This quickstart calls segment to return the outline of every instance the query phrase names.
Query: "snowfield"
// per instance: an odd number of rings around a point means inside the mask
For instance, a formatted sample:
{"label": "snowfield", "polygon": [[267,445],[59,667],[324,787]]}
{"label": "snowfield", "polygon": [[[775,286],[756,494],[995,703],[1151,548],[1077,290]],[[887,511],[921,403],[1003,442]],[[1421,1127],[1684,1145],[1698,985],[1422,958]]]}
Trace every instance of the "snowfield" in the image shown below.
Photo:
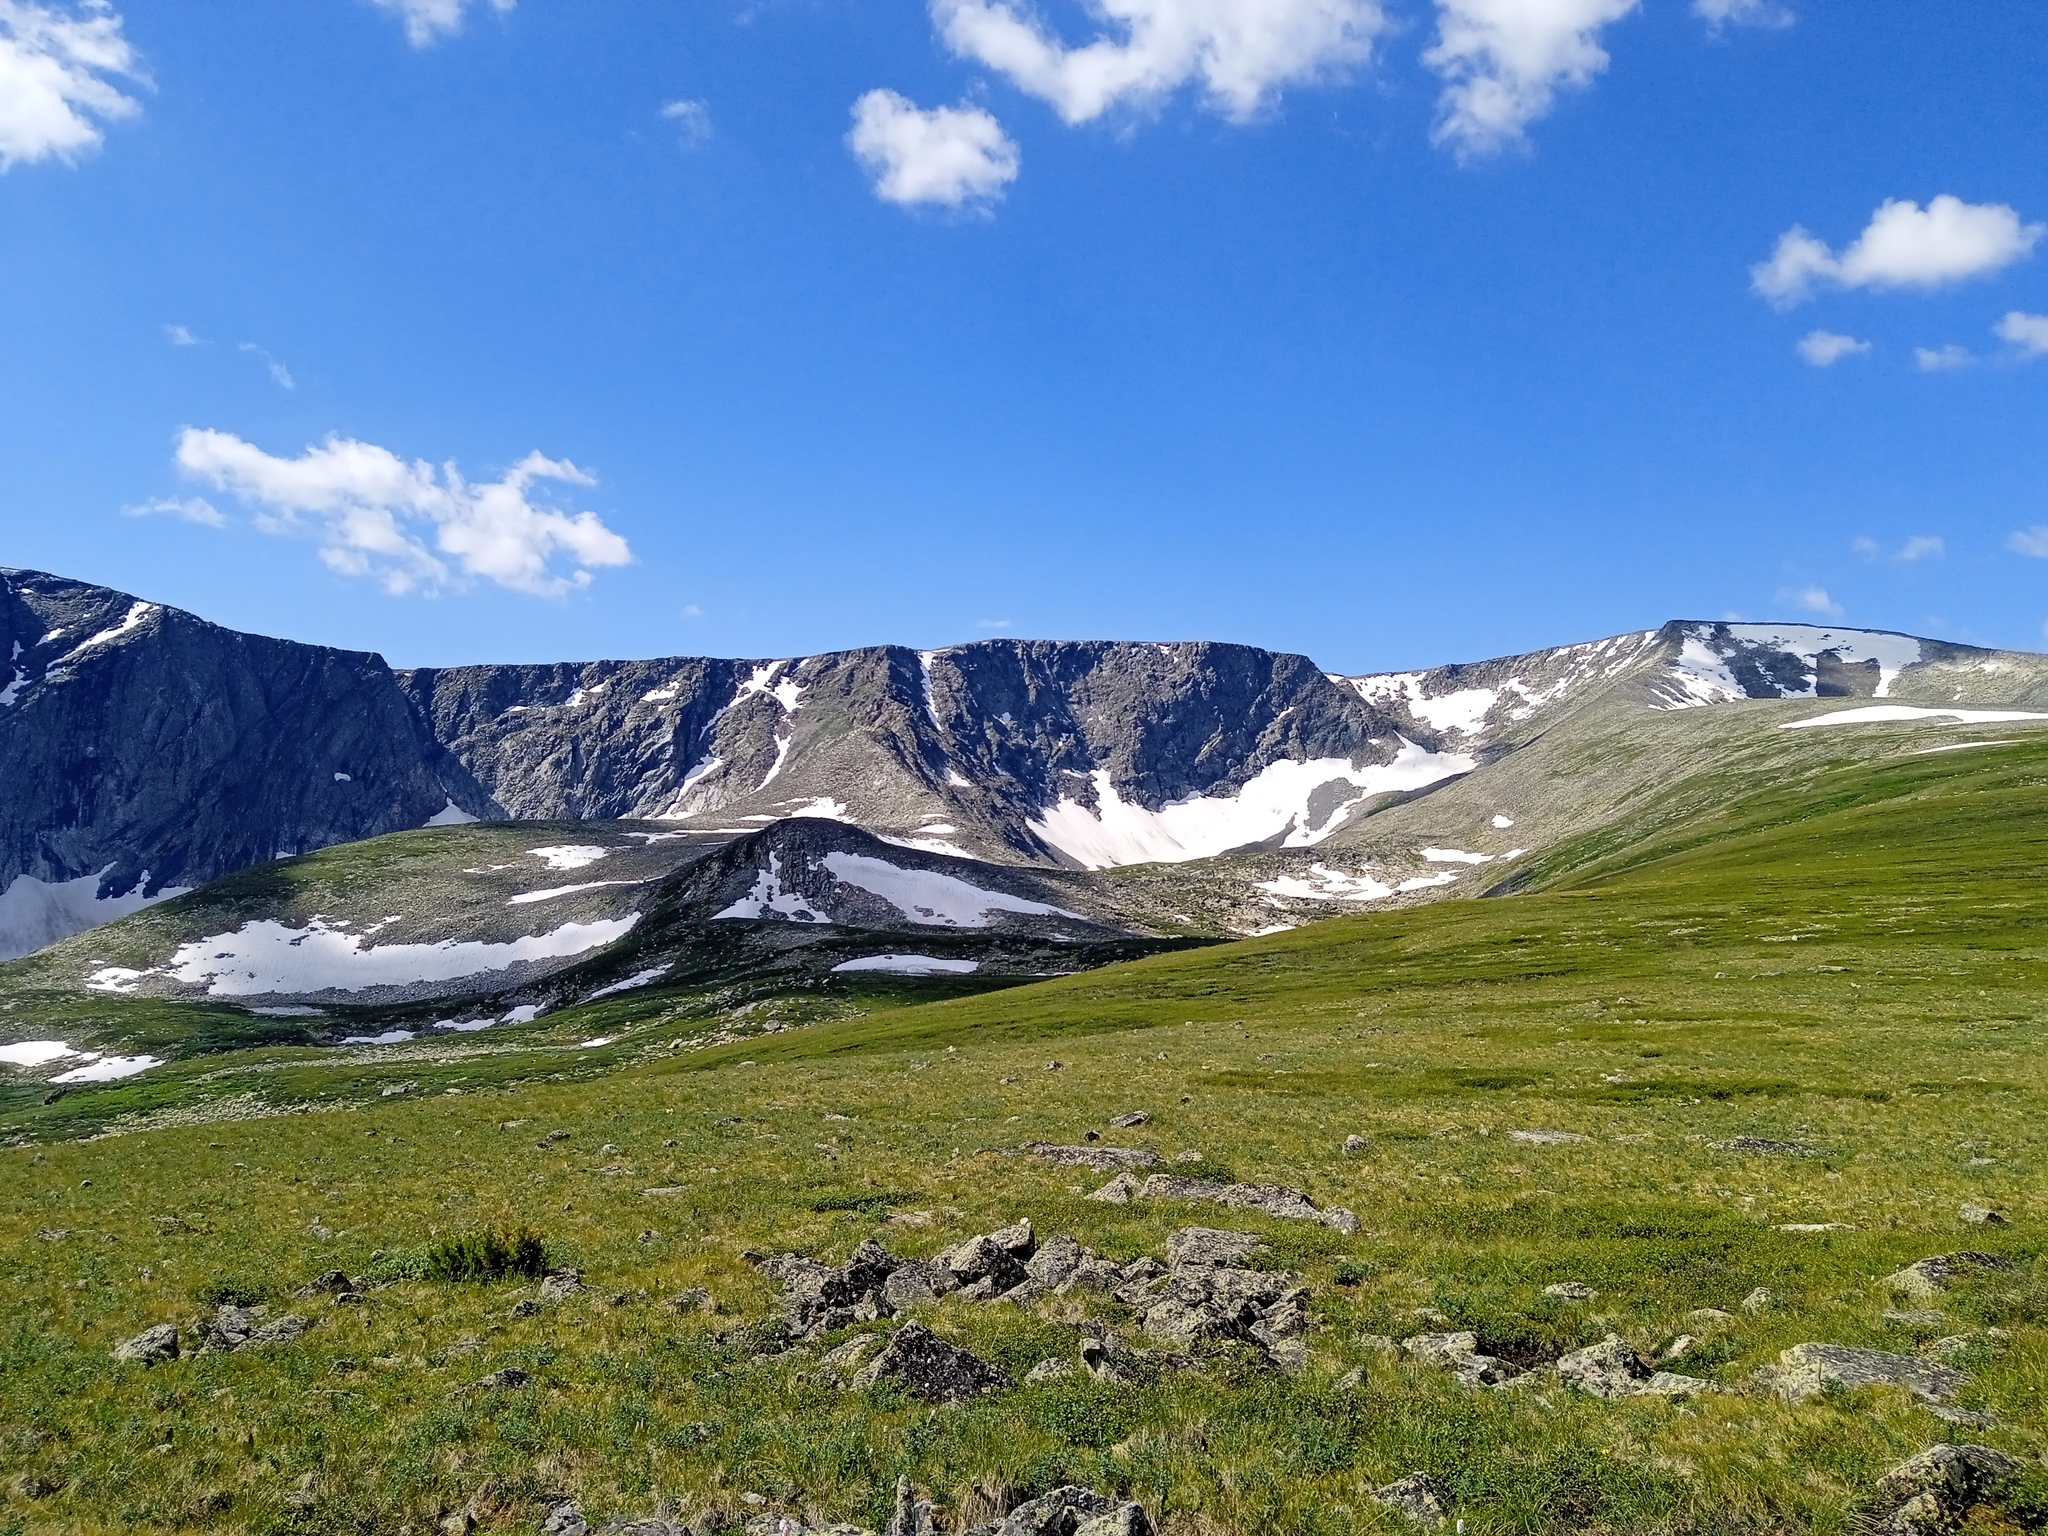
{"label": "snowfield", "polygon": [[1477,760],[1468,754],[1432,752],[1400,737],[1400,750],[1390,763],[1359,768],[1342,758],[1274,762],[1230,796],[1196,796],[1152,810],[1123,800],[1105,769],[1091,774],[1098,802],[1092,809],[1066,797],[1027,825],[1040,840],[1083,869],[1099,869],[1146,862],[1181,862],[1210,857],[1254,843],[1283,838],[1283,847],[1312,847],[1338,829],[1357,802],[1375,794],[1419,789],[1472,771]]}
{"label": "snowfield", "polygon": [[18,876],[0,896],[0,962],[25,955],[68,936],[114,920],[189,891],[191,887],[166,887],[153,896],[143,895],[148,879],[147,871],[130,892],[100,899],[97,893],[106,870],[67,881],[45,882],[28,875]]}
{"label": "snowfield", "polygon": [[316,918],[301,930],[270,919],[252,922],[233,932],[182,945],[158,973],[189,985],[205,985],[209,996],[245,996],[363,990],[376,987],[451,980],[508,968],[521,962],[574,956],[616,941],[638,922],[638,913],[619,918],[563,925],[547,933],[505,942],[445,940],[440,942],[365,946],[364,936],[347,933]]}
{"label": "snowfield", "polygon": [[610,850],[595,845],[563,845],[528,850],[530,856],[544,861],[550,870],[560,872],[578,869],[607,857]]}
{"label": "snowfield", "polygon": [[907,954],[890,954],[858,958],[832,966],[833,973],[854,973],[867,972],[915,976],[949,974],[967,974],[979,970],[979,962]]}
{"label": "snowfield", "polygon": [[1785,723],[1779,729],[1806,729],[1830,726],[1934,720],[1958,724],[2000,723],[2031,720],[2048,720],[2048,714],[2034,712],[1937,708],[1892,705],[1862,707]]}
{"label": "snowfield", "polygon": [[759,871],[749,895],[714,914],[712,920],[761,920],[773,915],[797,921],[824,923],[830,920],[810,907],[808,900],[801,892],[784,888],[782,881],[779,854],[770,853],[768,870]]}
{"label": "snowfield", "polygon": [[[1922,661],[1921,642],[1909,637],[1869,631],[1848,631],[1814,626],[1731,623],[1723,626],[1739,649],[1755,648],[1791,653],[1802,660],[1808,672],[1805,688],[1784,693],[1782,697],[1816,697],[1815,672],[1821,655],[1831,653],[1850,665],[1876,661],[1880,670],[1874,696],[1886,697],[1901,671]],[[1729,666],[1730,657],[1707,644],[1716,626],[1692,625],[1663,692],[1664,708],[1676,709],[1744,700],[1749,695]]]}
{"label": "snowfield", "polygon": [[988,926],[992,913],[1001,912],[1088,920],[1081,914],[974,886],[963,880],[933,871],[902,869],[872,857],[836,852],[827,855],[824,864],[842,883],[854,886],[890,901],[904,917],[922,925],[979,928]]}

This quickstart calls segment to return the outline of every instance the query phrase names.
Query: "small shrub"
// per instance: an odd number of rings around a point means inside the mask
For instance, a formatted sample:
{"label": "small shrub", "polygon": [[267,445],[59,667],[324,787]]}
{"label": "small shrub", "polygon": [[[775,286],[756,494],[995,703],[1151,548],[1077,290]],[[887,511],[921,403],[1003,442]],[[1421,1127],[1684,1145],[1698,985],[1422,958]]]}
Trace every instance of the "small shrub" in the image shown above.
{"label": "small shrub", "polygon": [[450,1282],[497,1280],[509,1276],[538,1277],[550,1268],[543,1238],[530,1225],[502,1222],[492,1227],[449,1235],[428,1246],[425,1252],[424,1278]]}

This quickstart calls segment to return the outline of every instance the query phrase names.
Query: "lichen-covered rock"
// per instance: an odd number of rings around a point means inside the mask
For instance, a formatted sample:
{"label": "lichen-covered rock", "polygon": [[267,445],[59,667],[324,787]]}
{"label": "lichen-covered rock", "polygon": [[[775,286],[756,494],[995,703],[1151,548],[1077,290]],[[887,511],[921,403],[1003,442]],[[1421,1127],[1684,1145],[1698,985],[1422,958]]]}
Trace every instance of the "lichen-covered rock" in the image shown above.
{"label": "lichen-covered rock", "polygon": [[149,1365],[178,1359],[180,1354],[180,1337],[177,1328],[170,1324],[158,1324],[115,1346],[111,1354],[115,1360]]}
{"label": "lichen-covered rock", "polygon": [[1640,1392],[1653,1373],[1634,1348],[1614,1334],[1609,1334],[1601,1342],[1567,1354],[1557,1360],[1554,1367],[1558,1376],[1589,1395],[1604,1398],[1631,1396]]}
{"label": "lichen-covered rock", "polygon": [[1791,1402],[1802,1402],[1830,1388],[1853,1389],[1871,1386],[1895,1386],[1930,1401],[1941,1402],[1953,1397],[1968,1380],[1962,1372],[1941,1364],[1881,1351],[1820,1343],[1803,1343],[1784,1350],[1775,1369],[1769,1373],[1769,1384],[1775,1393]]}
{"label": "lichen-covered rock", "polygon": [[1447,1370],[1468,1386],[1496,1386],[1523,1374],[1508,1361],[1479,1352],[1477,1335],[1469,1330],[1412,1336],[1401,1341],[1401,1349],[1415,1360]]}
{"label": "lichen-covered rock", "polygon": [[1951,1287],[1957,1280],[1977,1271],[2012,1272],[2018,1267],[2014,1261],[1999,1255],[1970,1251],[1963,1251],[1924,1258],[1884,1278],[1880,1283],[1894,1293],[1916,1300],[1929,1300]]}
{"label": "lichen-covered rock", "polygon": [[1986,1446],[1959,1446],[1943,1443],[1930,1447],[1890,1470],[1879,1482],[1875,1493],[1884,1512],[1878,1529],[1886,1536],[1932,1536],[1959,1528],[1974,1507],[1991,1501],[2019,1470],[2018,1460]]}
{"label": "lichen-covered rock", "polygon": [[970,1352],[946,1342],[921,1324],[910,1322],[897,1329],[878,1355],[853,1376],[852,1386],[863,1389],[886,1381],[917,1397],[933,1402],[957,1402],[1014,1385],[1004,1372]]}
{"label": "lichen-covered rock", "polygon": [[1337,1206],[1326,1210],[1317,1207],[1304,1192],[1284,1186],[1245,1183],[1227,1184],[1175,1175],[1155,1174],[1148,1177],[1136,1192],[1138,1198],[1211,1203],[1239,1209],[1255,1210],[1281,1218],[1315,1221],[1349,1235],[1359,1230],[1356,1215]]}
{"label": "lichen-covered rock", "polygon": [[1445,1518],[1448,1510],[1448,1496],[1440,1484],[1426,1473],[1416,1472],[1374,1490],[1372,1496],[1377,1502],[1415,1522],[1432,1524]]}

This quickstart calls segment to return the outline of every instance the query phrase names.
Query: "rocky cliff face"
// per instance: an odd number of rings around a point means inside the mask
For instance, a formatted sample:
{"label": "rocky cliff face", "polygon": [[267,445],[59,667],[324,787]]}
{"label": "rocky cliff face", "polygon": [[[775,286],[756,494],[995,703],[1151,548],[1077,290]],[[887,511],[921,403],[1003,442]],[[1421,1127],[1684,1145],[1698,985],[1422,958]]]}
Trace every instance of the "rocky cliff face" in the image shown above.
{"label": "rocky cliff face", "polygon": [[465,773],[427,733],[379,657],[240,634],[123,594],[32,572],[0,570],[0,884],[0,958],[139,906],[150,897],[274,857],[421,823],[458,798],[481,799]]}

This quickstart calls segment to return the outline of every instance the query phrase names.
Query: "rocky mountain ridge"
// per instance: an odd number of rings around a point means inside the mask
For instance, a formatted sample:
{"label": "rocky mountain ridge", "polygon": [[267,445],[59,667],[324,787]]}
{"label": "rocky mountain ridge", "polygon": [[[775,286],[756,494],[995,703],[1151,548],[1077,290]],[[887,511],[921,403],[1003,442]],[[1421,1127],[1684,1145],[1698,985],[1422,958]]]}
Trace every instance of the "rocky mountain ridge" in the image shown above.
{"label": "rocky mountain ridge", "polygon": [[[1357,844],[1376,812],[1442,786],[1539,740],[1569,713],[1599,708],[1662,712],[1747,699],[1852,697],[1921,702],[2048,703],[2048,659],[1839,627],[1681,622],[1610,639],[1431,671],[1350,677],[1322,672],[1309,659],[1230,644],[992,640],[929,651],[886,646],[802,658],[657,660],[393,670],[378,656],[240,634],[163,605],[44,573],[0,570],[0,643],[9,657],[0,699],[0,958],[29,951],[172,893],[275,858],[423,825],[468,820],[652,820],[713,839],[733,839],[795,816],[844,821],[908,850],[1044,869],[1096,869]],[[1448,884],[1449,874],[1419,867],[1386,888]]]}

